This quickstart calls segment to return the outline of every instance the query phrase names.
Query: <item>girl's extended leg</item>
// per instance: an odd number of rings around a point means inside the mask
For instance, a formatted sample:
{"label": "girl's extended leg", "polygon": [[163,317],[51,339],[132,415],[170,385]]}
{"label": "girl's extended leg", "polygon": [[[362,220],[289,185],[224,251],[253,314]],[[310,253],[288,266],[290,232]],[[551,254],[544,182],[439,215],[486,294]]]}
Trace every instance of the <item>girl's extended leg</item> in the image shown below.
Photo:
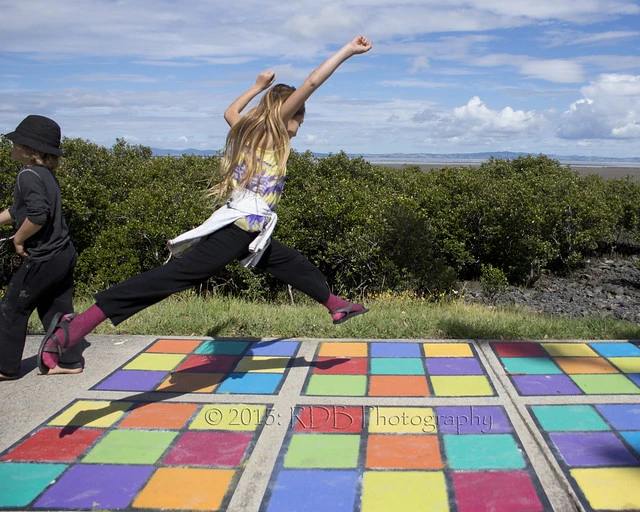
{"label": "girl's extended leg", "polygon": [[[211,234],[181,258],[172,260],[166,264],[135,276],[96,295],[96,303],[87,310],[71,319],[68,325],[68,340],[63,328],[56,329],[53,336],[66,348],[73,346],[107,317],[116,325],[143,309],[160,301],[174,293],[187,289],[204,281],[232,261],[247,256],[248,246],[255,237],[257,233],[249,233],[231,225]],[[42,358],[45,365],[51,368],[51,364],[57,363],[57,353],[43,352]],[[55,348],[56,344],[50,337],[43,341],[45,347]]]}
{"label": "girl's extended leg", "polygon": [[260,260],[258,267],[263,269],[282,281],[301,291],[326,307],[330,312],[335,323],[340,323],[353,317],[368,311],[361,305],[347,301],[332,294],[324,276],[321,271],[299,252],[282,244],[275,239],[271,239],[271,243]]}

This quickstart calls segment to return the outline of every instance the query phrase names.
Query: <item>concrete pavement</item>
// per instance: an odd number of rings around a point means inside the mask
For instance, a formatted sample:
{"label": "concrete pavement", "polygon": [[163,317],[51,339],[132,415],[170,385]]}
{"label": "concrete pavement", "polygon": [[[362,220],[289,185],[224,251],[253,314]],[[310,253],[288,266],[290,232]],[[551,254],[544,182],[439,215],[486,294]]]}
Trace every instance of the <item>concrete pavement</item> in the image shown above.
{"label": "concrete pavement", "polygon": [[36,376],[34,358],[40,337],[28,337],[21,380],[0,383],[0,509],[15,510],[178,510],[281,511],[481,510],[506,511],[640,510],[640,350],[633,342],[444,340],[213,339],[202,337],[120,336],[89,335],[85,373],[69,376]]}

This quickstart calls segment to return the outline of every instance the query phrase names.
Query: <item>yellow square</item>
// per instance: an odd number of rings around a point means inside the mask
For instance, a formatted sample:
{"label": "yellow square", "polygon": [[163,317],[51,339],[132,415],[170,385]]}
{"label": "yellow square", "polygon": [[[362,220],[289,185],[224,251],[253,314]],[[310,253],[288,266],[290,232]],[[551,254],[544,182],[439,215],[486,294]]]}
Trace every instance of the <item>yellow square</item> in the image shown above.
{"label": "yellow square", "polygon": [[637,489],[640,481],[640,467],[630,467],[628,468],[596,468],[574,469],[570,471],[593,509],[598,510],[640,510],[640,493],[631,491]]}
{"label": "yellow square", "polygon": [[450,375],[446,376],[431,376],[432,385],[434,391],[434,395],[439,396],[466,397],[467,396],[493,396],[494,392],[486,376],[467,376]]}
{"label": "yellow square", "polygon": [[414,471],[366,471],[363,476],[361,512],[380,512],[394,510],[401,510],[405,512],[439,511],[444,512],[449,510],[447,493],[445,480],[443,472],[439,471],[418,472]]}
{"label": "yellow square", "polygon": [[159,468],[133,502],[133,508],[187,510],[215,510],[219,509],[233,479],[235,471],[224,469],[178,468]]}
{"label": "yellow square", "polygon": [[629,374],[640,374],[640,357],[610,357],[609,360],[612,363],[617,367],[623,372]]}
{"label": "yellow square", "polygon": [[580,343],[541,343],[542,347],[552,356],[563,357],[561,356],[571,357],[595,357],[600,356],[593,349],[586,344]]}
{"label": "yellow square", "polygon": [[123,415],[127,411],[133,406],[132,402],[120,401],[90,401],[82,400],[73,404],[64,411],[49,422],[48,425],[57,426],[68,426],[99,427],[104,428],[109,427],[116,423]]}
{"label": "yellow square", "polygon": [[230,404],[206,404],[194,419],[189,427],[190,430],[215,430],[238,431],[255,431],[259,425],[261,425],[265,419],[266,409],[266,405]]}
{"label": "yellow square", "polygon": [[284,373],[285,370],[290,361],[289,357],[256,356],[255,356],[246,356],[240,360],[233,370],[234,373]]}
{"label": "yellow square", "polygon": [[468,343],[424,343],[423,345],[426,357],[473,357],[473,353]]}
{"label": "yellow square", "polygon": [[175,368],[187,355],[181,354],[170,354],[142,353],[122,368],[126,370],[162,370],[169,371]]}
{"label": "yellow square", "polygon": [[357,342],[323,342],[318,352],[318,357],[334,356],[343,357],[366,357],[368,354],[368,347],[367,343]]}
{"label": "yellow square", "polygon": [[375,406],[368,409],[369,413],[367,421],[368,427],[368,431],[372,433],[398,433],[402,434],[415,433],[437,433],[437,419],[432,408],[416,407],[383,407]]}

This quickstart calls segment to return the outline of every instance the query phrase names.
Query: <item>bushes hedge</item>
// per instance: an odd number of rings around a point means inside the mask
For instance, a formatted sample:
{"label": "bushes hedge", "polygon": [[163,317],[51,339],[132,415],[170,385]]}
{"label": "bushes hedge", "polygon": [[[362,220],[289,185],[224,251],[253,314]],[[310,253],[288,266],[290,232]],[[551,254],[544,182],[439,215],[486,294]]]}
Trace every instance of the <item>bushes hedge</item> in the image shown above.
{"label": "bushes hedge", "polygon": [[[589,255],[624,249],[634,250],[640,229],[640,184],[631,180],[605,180],[595,175],[580,177],[574,171],[545,156],[528,156],[510,160],[488,160],[479,167],[447,167],[427,172],[412,164],[401,169],[374,166],[361,158],[351,158],[341,152],[323,158],[292,152],[284,195],[278,210],[279,220],[275,236],[284,243],[298,249],[322,270],[334,292],[351,295],[394,290],[436,295],[451,290],[459,279],[480,278],[483,268],[501,272],[511,283],[531,285],[545,269],[567,270]],[[218,180],[218,156],[153,157],[151,149],[119,141],[110,149],[79,139],[64,139],[64,163],[57,172],[63,195],[63,206],[72,237],[80,255],[76,275],[77,286],[81,293],[95,292],[162,263],[167,259],[166,240],[202,222],[215,206],[203,194],[211,182]],[[231,265],[202,288],[254,298],[272,298],[285,292],[285,287],[269,276]],[[20,165],[10,159],[10,143],[4,139],[0,142],[0,197],[5,205],[11,204],[13,184]],[[4,286],[20,262],[10,242],[1,245],[0,285]]]}

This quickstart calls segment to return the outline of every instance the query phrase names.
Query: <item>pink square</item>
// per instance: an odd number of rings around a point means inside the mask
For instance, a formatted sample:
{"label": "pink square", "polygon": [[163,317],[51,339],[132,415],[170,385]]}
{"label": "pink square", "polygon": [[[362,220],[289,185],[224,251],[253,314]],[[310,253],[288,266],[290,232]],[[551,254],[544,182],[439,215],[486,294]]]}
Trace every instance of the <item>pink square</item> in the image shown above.
{"label": "pink square", "polygon": [[164,460],[164,464],[171,465],[212,466],[219,467],[238,467],[242,460],[254,433],[226,432],[185,432]]}
{"label": "pink square", "polygon": [[45,428],[40,430],[3,456],[1,460],[12,461],[24,461],[73,462],[105,431],[101,429],[86,429],[80,428],[67,435],[61,436],[62,428]]}
{"label": "pink square", "polygon": [[313,363],[314,369],[314,374],[356,375],[363,375],[367,374],[368,366],[368,359],[361,357],[350,358],[330,357],[320,357]]}
{"label": "pink square", "polygon": [[493,512],[542,512],[544,508],[537,494],[530,476],[527,472],[522,471],[506,472],[452,472],[454,490],[458,507],[458,512],[483,512],[489,510]]}

